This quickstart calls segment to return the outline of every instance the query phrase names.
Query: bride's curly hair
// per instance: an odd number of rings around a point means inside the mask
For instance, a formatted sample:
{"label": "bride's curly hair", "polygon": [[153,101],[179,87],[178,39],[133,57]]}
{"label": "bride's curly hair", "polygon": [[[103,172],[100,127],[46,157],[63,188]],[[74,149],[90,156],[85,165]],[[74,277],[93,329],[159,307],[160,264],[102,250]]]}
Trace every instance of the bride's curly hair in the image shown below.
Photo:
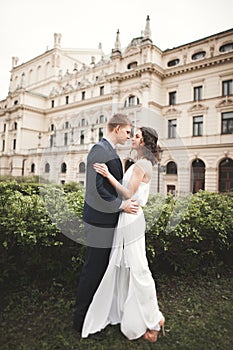
{"label": "bride's curly hair", "polygon": [[152,165],[153,165],[159,160],[159,156],[160,146],[157,144],[158,140],[158,135],[156,131],[153,128],[149,127],[140,127],[140,129],[142,133],[142,137],[145,144],[141,149],[143,157],[151,161]]}

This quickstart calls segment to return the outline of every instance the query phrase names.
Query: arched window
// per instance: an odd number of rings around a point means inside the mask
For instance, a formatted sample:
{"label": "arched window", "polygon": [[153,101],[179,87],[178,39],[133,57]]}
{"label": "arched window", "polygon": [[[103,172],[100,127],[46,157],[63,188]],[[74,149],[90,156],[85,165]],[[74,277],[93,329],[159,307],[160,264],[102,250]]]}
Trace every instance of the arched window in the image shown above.
{"label": "arched window", "polygon": [[199,159],[197,159],[192,162],[191,182],[191,187],[192,193],[195,193],[199,191],[200,190],[204,190],[205,188],[205,165],[203,161]]}
{"label": "arched window", "polygon": [[172,67],[178,65],[180,61],[178,58],[176,59],[174,59],[168,62],[167,65],[168,67]]}
{"label": "arched window", "polygon": [[222,45],[219,49],[220,52],[227,52],[233,50],[233,42],[230,43]]}
{"label": "arched window", "polygon": [[220,162],[219,167],[219,192],[224,192],[233,191],[233,160],[230,158],[226,158]]}
{"label": "arched window", "polygon": [[133,95],[132,95],[130,96],[129,96],[125,102],[125,106],[124,104],[125,107],[130,107],[138,105],[140,103],[139,98]]}
{"label": "arched window", "polygon": [[54,124],[51,124],[50,127],[50,131],[54,131],[55,129],[55,128]]}
{"label": "arched window", "polygon": [[171,161],[167,164],[166,169],[166,173],[169,174],[177,174],[177,166],[175,162]]}
{"label": "arched window", "polygon": [[80,134],[80,144],[84,144],[85,139],[84,130],[82,130]]}
{"label": "arched window", "polygon": [[86,119],[84,118],[81,119],[81,124],[79,125],[83,126],[87,125]]}
{"label": "arched window", "polygon": [[50,171],[50,165],[51,164],[47,163],[45,165],[45,173],[49,173]]}
{"label": "arched window", "polygon": [[84,162],[83,162],[82,161],[79,165],[79,173],[85,173],[85,167],[86,169],[85,164]]}
{"label": "arched window", "polygon": [[192,56],[192,60],[198,60],[205,57],[206,53],[205,51],[200,51],[198,52],[193,54]]}
{"label": "arched window", "polygon": [[35,164],[33,162],[31,165],[31,173],[35,173]]}
{"label": "arched window", "polygon": [[102,127],[100,128],[99,129],[99,134],[98,132],[99,136],[99,142],[103,137],[104,132]]}
{"label": "arched window", "polygon": [[127,65],[127,69],[131,69],[137,67],[137,63],[138,65],[137,61],[133,61],[135,62],[132,62]]}
{"label": "arched window", "polygon": [[107,121],[106,120],[106,119],[104,115],[100,115],[99,118],[99,123],[101,124]]}
{"label": "arched window", "polygon": [[61,165],[61,173],[66,173],[67,171],[67,166],[65,162],[64,161]]}

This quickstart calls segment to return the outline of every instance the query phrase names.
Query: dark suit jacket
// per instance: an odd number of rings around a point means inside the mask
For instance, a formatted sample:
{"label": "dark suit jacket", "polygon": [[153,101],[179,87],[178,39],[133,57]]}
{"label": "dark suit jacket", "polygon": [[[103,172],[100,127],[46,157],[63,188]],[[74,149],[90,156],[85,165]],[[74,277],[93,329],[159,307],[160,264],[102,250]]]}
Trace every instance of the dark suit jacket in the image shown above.
{"label": "dark suit jacket", "polygon": [[94,162],[106,163],[111,174],[119,181],[121,181],[123,176],[122,164],[115,150],[106,139],[103,138],[100,142],[93,146],[88,155],[87,160],[86,186],[86,190],[83,215],[83,220],[87,223],[96,226],[102,227],[106,226],[114,227],[116,226],[119,214],[119,210],[122,200],[120,195],[116,191],[114,187],[110,184],[108,180],[101,175],[96,173],[93,167]]}

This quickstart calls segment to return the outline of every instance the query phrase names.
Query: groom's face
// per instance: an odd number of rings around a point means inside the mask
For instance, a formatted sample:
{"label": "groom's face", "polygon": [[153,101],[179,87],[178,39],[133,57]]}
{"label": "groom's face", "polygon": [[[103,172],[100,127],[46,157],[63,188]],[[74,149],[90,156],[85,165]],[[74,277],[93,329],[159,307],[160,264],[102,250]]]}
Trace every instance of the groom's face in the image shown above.
{"label": "groom's face", "polygon": [[122,145],[125,144],[126,141],[130,139],[131,131],[131,127],[130,125],[126,125],[122,126],[118,125],[116,129],[116,135],[117,143]]}

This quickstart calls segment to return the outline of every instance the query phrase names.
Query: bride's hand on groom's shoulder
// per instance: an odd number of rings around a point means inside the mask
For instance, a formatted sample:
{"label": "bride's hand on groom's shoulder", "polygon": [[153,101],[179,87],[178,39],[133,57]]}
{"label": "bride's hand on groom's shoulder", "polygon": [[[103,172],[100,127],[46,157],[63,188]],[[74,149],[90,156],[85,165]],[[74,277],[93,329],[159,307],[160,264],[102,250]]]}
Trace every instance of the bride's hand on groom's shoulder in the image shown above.
{"label": "bride's hand on groom's shoulder", "polygon": [[129,199],[124,201],[123,200],[121,207],[121,209],[125,212],[132,214],[137,214],[137,213],[139,209],[139,205],[135,199]]}
{"label": "bride's hand on groom's shoulder", "polygon": [[104,163],[94,163],[93,166],[94,170],[98,173],[105,177],[108,177],[110,173],[109,173],[107,165]]}

